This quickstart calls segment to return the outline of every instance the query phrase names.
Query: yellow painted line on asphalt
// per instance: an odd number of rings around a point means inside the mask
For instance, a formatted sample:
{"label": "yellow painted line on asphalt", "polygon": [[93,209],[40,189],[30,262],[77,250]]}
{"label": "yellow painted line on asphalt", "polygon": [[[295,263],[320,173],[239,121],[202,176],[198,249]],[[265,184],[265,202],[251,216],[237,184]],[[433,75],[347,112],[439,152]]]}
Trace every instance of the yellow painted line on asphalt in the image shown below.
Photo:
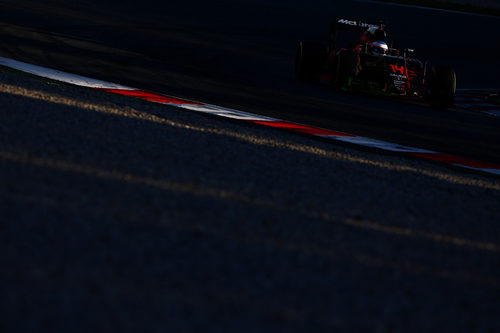
{"label": "yellow painted line on asphalt", "polygon": [[425,169],[424,167],[418,168],[406,165],[368,159],[363,157],[354,156],[350,154],[336,152],[310,145],[297,144],[292,142],[266,138],[220,128],[196,126],[185,123],[174,121],[130,107],[118,107],[109,103],[105,104],[93,103],[86,100],[81,100],[48,93],[40,90],[35,90],[23,88],[7,84],[0,83],[0,92],[58,104],[106,114],[141,120],[183,129],[205,133],[227,136],[257,145],[285,149],[342,161],[367,165],[393,171],[419,174],[451,183],[494,190],[500,190],[500,183],[473,177],[459,176],[455,174]]}
{"label": "yellow painted line on asphalt", "polygon": [[467,271],[456,271],[448,270],[439,266],[427,265],[411,261],[406,258],[398,259],[393,259],[371,254],[344,252],[339,251],[334,248],[320,247],[313,243],[302,244],[298,241],[291,242],[282,239],[266,237],[262,237],[258,235],[247,234],[217,230],[199,222],[192,222],[174,223],[170,220],[163,220],[163,224],[178,230],[195,231],[200,232],[215,237],[239,242],[262,245],[286,251],[299,253],[303,255],[321,256],[334,260],[352,260],[362,265],[404,271],[413,274],[423,274],[435,276],[441,278],[475,283],[487,286],[491,288],[500,289],[500,281],[498,277],[480,273]]}
{"label": "yellow painted line on asphalt", "polygon": [[[1,83],[0,92],[44,101],[81,109],[157,123],[177,128],[231,137],[254,144],[295,151],[347,162],[365,164],[394,171],[418,173],[452,183],[495,190],[500,190],[500,185],[496,182],[467,177],[462,177],[449,174],[386,162],[377,161],[327,150],[317,147],[255,136],[234,131],[219,128],[195,126],[185,123],[170,120],[148,113],[139,111],[131,107],[119,108],[111,104],[92,103],[85,100],[80,100],[57,95],[38,90],[33,90]],[[182,183],[137,176],[129,173],[99,169],[68,162],[34,157],[26,154],[16,154],[9,152],[0,152],[0,157],[4,159],[42,167],[85,174],[93,176],[149,186],[171,191],[176,191],[215,198],[235,200],[240,202],[282,210],[289,210],[289,208],[276,206],[268,201],[261,201],[225,190],[199,187],[192,184]],[[450,245],[479,249],[494,252],[500,252],[500,246],[493,243],[471,241],[459,237],[409,229],[356,219],[341,219],[323,214],[308,212],[299,213],[337,223],[341,223],[353,227],[367,229],[383,233],[429,240]]]}
{"label": "yellow painted line on asphalt", "polygon": [[467,247],[490,251],[493,252],[500,252],[500,245],[495,244],[493,243],[472,241],[454,236],[433,233],[392,226],[382,225],[378,223],[355,219],[346,219],[345,223],[352,226],[379,231],[384,233],[404,236],[429,240],[441,243],[449,244],[460,247]]}
{"label": "yellow painted line on asphalt", "polygon": [[[222,189],[205,187],[190,183],[184,183],[135,175],[130,173],[91,167],[71,162],[32,156],[28,154],[0,151],[0,159],[33,166],[86,175],[111,180],[140,185],[144,185],[164,190],[188,194],[238,202],[282,211],[293,212],[293,208],[285,207],[267,200],[260,200],[235,192]],[[320,214],[308,211],[298,211],[298,213],[310,218],[315,218],[334,223],[340,223],[355,228],[371,230],[387,234],[422,239],[455,246],[494,252],[500,252],[500,245],[492,243],[473,241],[458,237],[415,230],[349,218],[332,217],[326,213]]]}
{"label": "yellow painted line on asphalt", "polygon": [[139,176],[129,173],[120,172],[115,170],[107,170],[83,165],[71,162],[46,158],[42,158],[24,154],[0,151],[0,158],[2,159],[33,166],[80,174],[111,180],[119,181],[139,185],[144,185],[160,189],[165,190],[215,198],[226,199],[250,203],[254,201],[253,200],[234,192],[213,188],[203,187],[190,183],[184,183]]}
{"label": "yellow painted line on asphalt", "polygon": [[[495,289],[500,289],[500,280],[495,276],[462,270],[458,271],[449,270],[441,267],[414,262],[405,258],[386,258],[381,256],[359,252],[340,252],[334,248],[330,248],[312,243],[302,243],[298,241],[291,242],[283,239],[262,236],[248,233],[220,230],[201,222],[185,221],[178,223],[169,218],[158,221],[165,226],[180,231],[190,232],[195,231],[213,237],[238,242],[270,247],[280,250],[297,253],[303,255],[319,256],[334,260],[351,260],[359,264],[369,267],[375,267],[402,271],[412,274],[422,274],[434,276],[444,279],[455,280],[483,285]],[[25,201],[31,204],[41,204],[62,209],[60,199],[40,198],[31,196],[9,195],[0,193],[1,198],[19,201]],[[129,220],[142,221],[144,217],[124,208],[118,211]],[[393,233],[391,229],[370,222],[368,229]],[[454,243],[453,245],[475,247],[472,241]],[[395,234],[407,236],[416,232],[402,231]],[[79,207],[71,203],[66,209],[73,211]],[[352,226],[365,229],[366,225],[356,223]],[[348,219],[334,221],[344,223],[350,219]],[[478,247],[487,251],[490,247]],[[0,151],[0,158],[5,157]]]}

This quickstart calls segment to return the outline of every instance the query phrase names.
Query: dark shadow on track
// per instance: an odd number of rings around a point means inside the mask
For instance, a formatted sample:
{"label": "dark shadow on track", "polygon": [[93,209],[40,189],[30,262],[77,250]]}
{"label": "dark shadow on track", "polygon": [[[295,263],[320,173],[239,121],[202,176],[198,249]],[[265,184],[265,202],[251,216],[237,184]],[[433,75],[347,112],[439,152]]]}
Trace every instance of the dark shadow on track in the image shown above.
{"label": "dark shadow on track", "polygon": [[458,74],[459,87],[491,87],[497,84],[496,60],[500,57],[500,50],[490,48],[499,20],[488,18],[431,12],[347,1],[334,3],[322,1],[306,7],[301,3],[286,2],[277,4],[255,1],[245,4],[222,1],[207,3],[195,1],[174,4],[157,1],[143,1],[140,7],[133,1],[111,1],[96,6],[91,0],[72,3],[57,1],[42,4],[25,0],[5,4],[0,14],[2,23],[0,55],[54,68],[164,93],[240,109],[412,146],[445,152],[486,161],[499,163],[500,119],[458,110],[446,111],[366,97],[352,96],[297,82],[293,75],[293,58],[297,41],[306,36],[321,40],[326,37],[328,23],[333,16],[346,15],[351,17],[384,18],[390,20],[392,37],[404,46],[414,46],[422,57],[454,66]]}

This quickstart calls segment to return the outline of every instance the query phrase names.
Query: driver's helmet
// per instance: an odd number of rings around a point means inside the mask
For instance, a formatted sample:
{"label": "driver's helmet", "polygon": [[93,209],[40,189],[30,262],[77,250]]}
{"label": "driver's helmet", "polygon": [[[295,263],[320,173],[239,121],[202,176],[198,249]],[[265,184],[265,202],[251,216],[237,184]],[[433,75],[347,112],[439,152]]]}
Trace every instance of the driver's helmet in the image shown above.
{"label": "driver's helmet", "polygon": [[375,55],[384,55],[388,54],[388,47],[386,43],[382,41],[374,41],[368,45],[368,52]]}

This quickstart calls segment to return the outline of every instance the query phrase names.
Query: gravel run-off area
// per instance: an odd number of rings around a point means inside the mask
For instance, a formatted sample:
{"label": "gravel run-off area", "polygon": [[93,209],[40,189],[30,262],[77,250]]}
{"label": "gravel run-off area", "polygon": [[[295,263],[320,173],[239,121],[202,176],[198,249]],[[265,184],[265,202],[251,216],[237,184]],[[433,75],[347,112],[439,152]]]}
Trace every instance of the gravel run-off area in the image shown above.
{"label": "gravel run-off area", "polygon": [[95,330],[158,332],[179,331],[277,332],[350,330],[386,331],[500,331],[500,179],[414,159],[407,159],[280,131],[228,121],[160,105],[47,81],[0,69],[0,160],[1,332],[87,332]]}

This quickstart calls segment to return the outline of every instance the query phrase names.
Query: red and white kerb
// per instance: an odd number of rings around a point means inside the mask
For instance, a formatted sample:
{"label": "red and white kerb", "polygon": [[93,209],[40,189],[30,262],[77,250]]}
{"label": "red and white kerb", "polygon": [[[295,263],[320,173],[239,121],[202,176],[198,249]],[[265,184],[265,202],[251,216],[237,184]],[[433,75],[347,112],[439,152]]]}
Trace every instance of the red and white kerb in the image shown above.
{"label": "red and white kerb", "polygon": [[53,80],[96,89],[107,92],[136,98],[144,100],[168,105],[197,112],[244,121],[251,123],[334,140],[371,148],[375,148],[385,151],[394,152],[399,154],[438,162],[450,165],[466,168],[493,174],[500,175],[500,165],[460,157],[448,154],[391,143],[332,130],[310,126],[232,109],[149,92],[121,85],[93,79],[81,76],[21,62],[6,58],[0,57],[0,65]]}

